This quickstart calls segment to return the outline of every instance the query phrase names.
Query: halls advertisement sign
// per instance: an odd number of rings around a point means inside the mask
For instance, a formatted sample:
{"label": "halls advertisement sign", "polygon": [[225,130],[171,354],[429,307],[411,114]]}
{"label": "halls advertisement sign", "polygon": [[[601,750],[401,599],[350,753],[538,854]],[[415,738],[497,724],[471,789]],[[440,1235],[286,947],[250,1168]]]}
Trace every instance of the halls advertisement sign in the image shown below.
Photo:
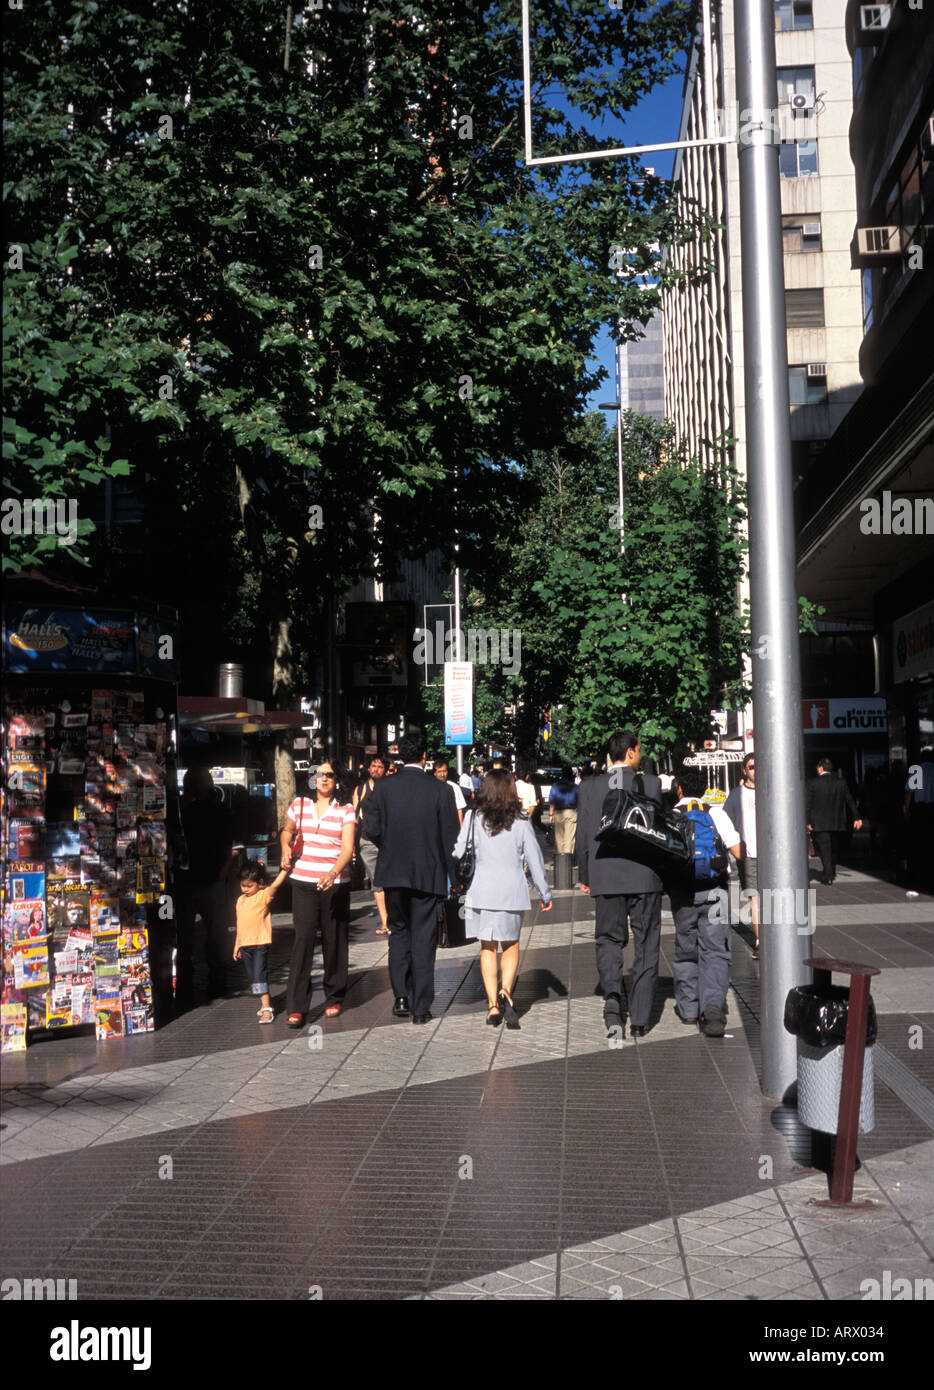
{"label": "halls advertisement sign", "polygon": [[928,603],[904,616],[892,625],[893,680],[895,684],[934,673],[934,603]]}
{"label": "halls advertisement sign", "polygon": [[864,699],[811,699],[802,701],[802,726],[805,734],[820,734],[827,735],[861,733],[887,733],[887,710],[886,699],[879,697],[869,697]]}

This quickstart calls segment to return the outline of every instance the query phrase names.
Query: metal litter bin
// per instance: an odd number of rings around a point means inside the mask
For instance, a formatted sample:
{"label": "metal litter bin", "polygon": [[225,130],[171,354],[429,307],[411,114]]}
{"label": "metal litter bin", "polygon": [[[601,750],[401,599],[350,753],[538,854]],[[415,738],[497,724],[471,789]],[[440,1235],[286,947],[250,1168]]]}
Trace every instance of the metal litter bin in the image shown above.
{"label": "metal litter bin", "polygon": [[[837,1134],[843,1073],[844,1049],[850,990],[844,986],[812,985],[793,988],[786,998],[784,1026],[797,1040],[798,1115],[802,1123],[815,1131]],[[869,1002],[859,1114],[859,1130],[869,1133],[874,1127],[874,1085],[873,1048],[877,1035],[876,1013],[870,997]]]}

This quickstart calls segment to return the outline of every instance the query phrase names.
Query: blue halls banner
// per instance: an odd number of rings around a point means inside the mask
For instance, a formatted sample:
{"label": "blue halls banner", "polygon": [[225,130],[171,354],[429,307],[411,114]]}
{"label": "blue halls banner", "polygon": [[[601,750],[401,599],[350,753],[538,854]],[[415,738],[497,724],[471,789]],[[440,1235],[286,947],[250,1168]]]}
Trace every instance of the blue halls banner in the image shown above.
{"label": "blue halls banner", "polygon": [[60,608],[43,605],[8,605],[4,617],[4,667],[9,673],[66,672],[137,673],[136,613],[132,611]]}

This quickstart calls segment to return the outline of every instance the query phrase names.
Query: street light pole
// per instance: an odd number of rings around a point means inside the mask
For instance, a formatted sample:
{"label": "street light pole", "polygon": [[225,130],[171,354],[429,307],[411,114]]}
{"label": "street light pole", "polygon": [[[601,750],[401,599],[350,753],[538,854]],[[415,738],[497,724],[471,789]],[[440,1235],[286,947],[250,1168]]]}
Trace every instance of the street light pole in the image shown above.
{"label": "street light pole", "polygon": [[772,134],[777,95],[773,0],[735,0],[736,98],[746,124],[738,147],[751,600],[753,700],[757,772],[756,827],[761,906],[762,1050],[762,1090],[766,1095],[782,1099],[796,1078],[796,1041],[782,1026],[787,991],[810,978],[804,963],[812,928],[808,915],[808,866],[803,818],[804,786],[791,456],[778,149]]}

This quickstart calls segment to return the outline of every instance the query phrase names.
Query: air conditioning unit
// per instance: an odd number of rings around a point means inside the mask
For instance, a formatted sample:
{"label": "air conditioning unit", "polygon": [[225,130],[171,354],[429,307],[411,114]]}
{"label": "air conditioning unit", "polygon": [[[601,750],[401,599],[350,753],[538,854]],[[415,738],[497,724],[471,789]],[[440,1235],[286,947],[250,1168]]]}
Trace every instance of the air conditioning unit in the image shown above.
{"label": "air conditioning unit", "polygon": [[827,372],[826,363],[808,363],[806,369],[807,378],[826,378]]}
{"label": "air conditioning unit", "polygon": [[813,94],[799,93],[795,93],[790,100],[790,105],[795,115],[808,114],[814,112],[815,100]]}
{"label": "air conditioning unit", "polygon": [[802,226],[802,237],[805,239],[820,239],[821,233],[821,222],[814,223],[804,223]]}
{"label": "air conditioning unit", "polygon": [[883,226],[879,227],[858,228],[856,234],[857,249],[860,257],[872,261],[900,258],[903,248],[903,238],[902,229],[898,226]]}

